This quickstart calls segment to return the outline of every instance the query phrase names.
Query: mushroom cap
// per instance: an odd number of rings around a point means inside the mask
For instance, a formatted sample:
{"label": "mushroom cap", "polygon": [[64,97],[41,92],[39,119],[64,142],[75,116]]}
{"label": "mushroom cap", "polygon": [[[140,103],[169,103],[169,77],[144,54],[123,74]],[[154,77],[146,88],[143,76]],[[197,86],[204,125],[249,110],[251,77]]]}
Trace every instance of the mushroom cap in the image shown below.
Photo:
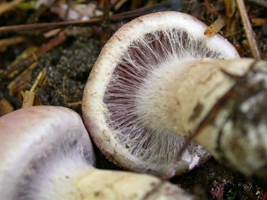
{"label": "mushroom cap", "polygon": [[[1,143],[0,148],[0,196],[6,200],[13,199],[23,199],[27,195],[32,195],[28,190],[35,186],[37,190],[42,189],[35,177],[43,179],[47,178],[50,170],[56,170],[67,163],[63,160],[72,160],[74,168],[76,163],[84,163],[83,169],[90,165],[94,165],[95,159],[91,141],[79,115],[73,111],[69,109],[61,107],[41,106],[33,107],[17,110],[1,117],[0,120],[0,139]],[[53,163],[57,163],[55,167]]]}
{"label": "mushroom cap", "polygon": [[[219,35],[215,35],[211,37],[204,36],[204,32],[207,26],[195,18],[189,15],[177,12],[168,11],[146,15],[138,18],[121,27],[111,38],[103,48],[96,62],[90,75],[84,91],[82,110],[85,124],[92,138],[100,150],[114,163],[126,169],[140,172],[144,172],[156,175],[161,175],[168,170],[172,163],[175,156],[184,143],[185,139],[181,136],[174,134],[174,130],[154,130],[150,126],[150,122],[141,121],[145,118],[136,111],[142,97],[138,90],[141,88],[145,78],[154,74],[161,75],[160,67],[164,68],[163,78],[169,72],[169,68],[179,68],[179,62],[186,63],[192,61],[197,61],[207,57],[219,59],[232,59],[240,57],[235,49],[226,39]],[[203,148],[192,141],[187,147],[180,160],[176,169],[176,174],[180,174],[191,169],[207,160],[209,156]],[[181,72],[185,74],[188,69],[187,65],[182,65]],[[157,120],[155,120],[154,124],[157,124]]]}

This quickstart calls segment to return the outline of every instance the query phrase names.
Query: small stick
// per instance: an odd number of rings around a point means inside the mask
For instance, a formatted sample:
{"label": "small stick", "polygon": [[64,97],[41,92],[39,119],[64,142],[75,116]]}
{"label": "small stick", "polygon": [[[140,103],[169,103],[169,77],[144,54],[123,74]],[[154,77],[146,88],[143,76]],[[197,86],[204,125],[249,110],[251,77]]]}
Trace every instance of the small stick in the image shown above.
{"label": "small stick", "polygon": [[114,11],[118,11],[121,7],[123,4],[127,2],[127,0],[121,0],[119,1],[115,4]]}
{"label": "small stick", "polygon": [[266,8],[267,8],[267,4],[266,0],[248,0],[249,2],[254,3],[260,6],[262,6]]}
{"label": "small stick", "polygon": [[72,4],[72,0],[68,0],[68,7],[65,14],[64,19],[64,21],[69,21],[68,18],[70,9]]}
{"label": "small stick", "polygon": [[132,0],[131,6],[131,10],[135,10],[137,7],[137,1],[136,0]]}
{"label": "small stick", "polygon": [[27,38],[21,36],[18,36],[14,37],[3,39],[0,40],[0,51],[5,49],[9,46],[15,45],[23,42],[27,40]]}
{"label": "small stick", "polygon": [[101,36],[101,46],[103,46],[107,41],[110,36],[109,35],[109,29],[110,17],[109,15],[110,11],[109,6],[110,8],[110,0],[104,0],[103,11],[102,21],[101,28],[102,29]]}
{"label": "small stick", "polygon": [[16,98],[12,96],[7,93],[4,93],[4,98],[6,99],[11,103],[15,105],[15,106],[20,108],[22,105],[22,103]]}
{"label": "small stick", "polygon": [[206,36],[210,37],[216,34],[217,33],[225,26],[226,22],[226,18],[220,15],[219,15],[218,19],[211,25],[205,30],[204,35],[208,35]]}
{"label": "small stick", "polygon": [[249,47],[254,59],[259,60],[261,59],[259,50],[254,36],[253,35],[253,30],[247,14],[247,12],[245,8],[244,1],[242,0],[236,0],[238,9],[240,14],[245,31],[246,36],[248,41]]}
{"label": "small stick", "polygon": [[62,34],[57,37],[52,39],[47,43],[41,46],[34,54],[30,56],[26,59],[15,65],[7,67],[7,69],[3,72],[2,77],[7,76],[7,75],[15,70],[19,70],[19,71],[25,68],[25,66],[29,65],[36,61],[37,57],[38,58],[45,53],[49,51],[55,47],[63,43],[67,38],[68,37],[64,34]]}
{"label": "small stick", "polygon": [[0,33],[9,32],[29,31],[44,29],[42,30],[49,30],[57,28],[63,28],[68,26],[72,26],[95,25],[101,22],[101,19],[99,18],[94,18],[96,19],[91,19],[87,21],[83,21],[79,20],[75,21],[60,22],[46,23],[34,24],[18,25],[12,26],[0,27]]}
{"label": "small stick", "polygon": [[235,1],[229,0],[224,0],[224,3],[226,15],[228,18],[234,17],[233,16],[236,10],[236,5]]}
{"label": "small stick", "polygon": [[33,106],[35,97],[35,93],[30,91],[25,90],[23,101],[22,108],[27,108]]}
{"label": "small stick", "polygon": [[[89,26],[101,24],[102,20],[101,18],[95,18],[86,21],[78,20],[74,21],[56,22],[48,23],[32,24],[20,25],[10,26],[0,27],[0,33],[4,33],[25,31],[29,31],[40,30],[45,31],[57,28],[63,28],[69,26]],[[162,7],[163,6],[168,6],[170,5],[166,2],[161,2],[163,3],[154,4],[153,6],[146,8],[142,8],[131,11],[125,12],[111,16],[110,19],[111,22],[122,21],[120,20],[138,17],[141,15],[146,14],[152,11],[152,10],[156,10]]]}
{"label": "small stick", "polygon": [[23,96],[23,99],[22,108],[26,108],[39,105],[42,105],[40,101],[34,92],[26,90]]}
{"label": "small stick", "polygon": [[30,107],[34,105],[41,105],[41,104],[34,91],[36,88],[38,84],[39,84],[45,73],[43,71],[45,70],[42,70],[38,75],[35,81],[30,90],[31,91],[26,90],[23,97],[24,97],[23,100],[22,108],[26,108]]}
{"label": "small stick", "polygon": [[75,102],[67,103],[67,106],[71,107],[75,107],[81,105],[82,105],[82,101],[77,101],[79,102]]}
{"label": "small stick", "polygon": [[4,98],[3,97],[0,101],[0,116],[4,115],[13,111],[14,109],[12,105],[11,105],[9,101]]}
{"label": "small stick", "polygon": [[26,85],[32,72],[35,68],[37,64],[37,62],[35,62],[32,64],[18,76],[6,87],[9,89],[9,93],[11,96],[15,96],[13,95],[18,92],[19,88],[23,85]]}
{"label": "small stick", "polygon": [[[16,71],[15,66],[19,65],[23,65],[22,63],[29,57],[34,53],[32,52],[36,52],[38,49],[38,47],[36,46],[29,46],[28,48],[24,50],[21,54],[17,56],[15,60],[3,71],[2,78],[12,79],[13,78],[17,75],[18,75],[19,71]],[[5,71],[9,69],[13,69],[13,68],[15,69],[9,72],[11,73],[5,74]],[[1,74],[0,76],[1,78]]]}
{"label": "small stick", "polygon": [[1,3],[0,6],[0,16],[7,11],[11,10],[12,8],[24,0],[15,0],[13,1],[12,1],[8,3]]}
{"label": "small stick", "polygon": [[43,72],[41,71],[38,75],[35,81],[30,90],[30,92],[34,92],[35,88],[36,88],[40,81],[43,76]]}

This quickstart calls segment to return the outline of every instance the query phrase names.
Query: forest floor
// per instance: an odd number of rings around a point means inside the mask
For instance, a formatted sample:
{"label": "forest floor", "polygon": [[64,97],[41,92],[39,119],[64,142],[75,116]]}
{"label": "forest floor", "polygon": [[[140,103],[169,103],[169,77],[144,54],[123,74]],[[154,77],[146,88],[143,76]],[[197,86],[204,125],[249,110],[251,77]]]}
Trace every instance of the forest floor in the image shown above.
{"label": "forest floor", "polygon": [[[243,9],[233,0],[180,0],[168,0],[164,1],[156,0],[109,0],[92,1],[86,0],[38,0],[34,1],[28,0],[15,0],[11,1],[5,0],[0,2],[0,116],[20,108],[35,105],[57,105],[71,108],[81,114],[81,105],[83,89],[91,69],[102,47],[117,29],[135,17],[154,12],[171,10],[191,14],[209,26],[212,25],[211,33],[218,32],[235,46],[241,57],[247,57],[257,59],[267,60],[267,2],[263,0],[247,0]],[[170,180],[175,184],[190,191],[204,199],[232,200],[237,199],[258,199],[267,200],[267,191],[257,184],[246,179],[239,173],[228,169],[211,158],[207,163],[181,176]],[[98,168],[122,170],[111,163],[96,148]],[[254,32],[245,33],[251,26]],[[244,22],[243,16],[247,17],[248,21]]]}

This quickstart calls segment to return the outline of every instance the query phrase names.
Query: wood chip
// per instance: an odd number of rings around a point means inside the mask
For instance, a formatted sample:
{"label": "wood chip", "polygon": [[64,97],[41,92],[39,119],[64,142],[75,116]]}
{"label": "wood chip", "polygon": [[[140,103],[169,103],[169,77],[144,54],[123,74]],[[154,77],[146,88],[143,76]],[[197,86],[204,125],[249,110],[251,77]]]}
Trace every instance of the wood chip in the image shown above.
{"label": "wood chip", "polygon": [[24,94],[23,105],[22,103],[22,108],[25,108],[34,106],[41,105],[40,101],[39,100],[34,92],[28,91],[26,90]]}
{"label": "wood chip", "polygon": [[214,35],[220,31],[225,25],[226,24],[226,20],[225,17],[221,16],[219,16],[217,20],[205,30],[204,34],[210,37]]}
{"label": "wood chip", "polygon": [[5,2],[0,4],[0,16],[4,13],[10,10],[16,6],[18,4],[24,0],[15,0],[7,3]]}
{"label": "wood chip", "polygon": [[262,27],[267,21],[267,19],[261,18],[251,18],[252,26],[257,27]]}
{"label": "wood chip", "polygon": [[238,9],[241,17],[242,23],[244,27],[245,33],[248,41],[249,47],[254,59],[259,60],[261,59],[260,54],[255,37],[254,38],[254,33],[250,23],[248,15],[246,10],[245,5],[243,0],[236,0]]}
{"label": "wood chip", "polygon": [[13,111],[14,109],[10,103],[4,98],[0,100],[0,116],[4,115]]}
{"label": "wood chip", "polygon": [[37,64],[37,62],[35,62],[31,65],[25,70],[9,84],[7,87],[9,90],[9,95],[14,96],[14,94],[19,92],[20,89],[24,90],[24,88],[20,87],[27,84],[30,76],[32,73],[32,72],[35,68]]}
{"label": "wood chip", "polygon": [[[27,57],[31,56],[34,52],[38,50],[38,47],[36,46],[31,46],[29,47],[25,50],[16,58],[14,62],[12,62],[10,66],[9,65],[8,69],[18,65],[22,62],[21,61],[25,60]],[[12,73],[8,74],[7,75],[8,78],[13,78],[17,75],[18,71],[16,70],[15,69]]]}
{"label": "wood chip", "polygon": [[18,37],[15,37],[3,39],[0,40],[0,52],[2,52],[6,51],[7,47],[10,46],[18,44],[23,42],[26,41],[26,38],[21,36],[16,36]]}
{"label": "wood chip", "polygon": [[226,16],[230,18],[233,16],[236,10],[236,2],[232,0],[224,0],[224,1]]}

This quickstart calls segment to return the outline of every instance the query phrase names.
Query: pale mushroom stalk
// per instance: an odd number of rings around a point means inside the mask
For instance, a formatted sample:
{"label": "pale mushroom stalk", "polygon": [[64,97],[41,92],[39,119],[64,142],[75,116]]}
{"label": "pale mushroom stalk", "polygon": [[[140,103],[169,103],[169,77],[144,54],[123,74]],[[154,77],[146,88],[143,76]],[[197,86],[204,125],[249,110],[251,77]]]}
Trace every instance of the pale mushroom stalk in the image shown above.
{"label": "pale mushroom stalk", "polygon": [[138,107],[145,123],[152,129],[156,131],[160,128],[165,130],[170,129],[177,134],[189,137],[195,134],[194,140],[210,152],[216,159],[233,168],[243,173],[248,177],[253,178],[257,180],[266,187],[267,167],[267,106],[266,102],[267,96],[267,62],[262,61],[257,63],[254,59],[222,60],[217,60],[205,59],[191,66],[178,86],[176,78],[180,76],[174,71],[168,71],[172,76],[162,81],[161,77],[164,77],[164,71],[160,76],[155,79],[149,80],[140,90],[140,102]]}
{"label": "pale mushroom stalk", "polygon": [[79,115],[69,109],[60,107],[42,106],[28,108],[17,110],[0,118],[0,189],[1,199],[8,200],[71,200],[88,199],[92,200],[97,199],[121,200],[134,199],[138,200],[145,199],[186,199],[190,200],[194,197],[183,190],[177,187],[152,176],[124,172],[103,170],[98,170],[93,167],[95,163],[95,158],[90,139]]}
{"label": "pale mushroom stalk", "polygon": [[256,61],[252,59],[241,59],[237,60],[226,61],[210,60],[204,60],[190,70],[190,72],[176,95],[180,97],[182,121],[184,127],[184,131],[189,135],[196,134],[195,141],[204,146],[216,159],[229,166],[243,173],[248,177],[256,180],[263,186],[267,188],[267,85],[267,61]]}
{"label": "pale mushroom stalk", "polygon": [[[214,115],[209,115],[218,106],[218,102],[233,90],[239,81],[251,71],[253,60],[240,60],[226,61],[239,58],[238,54],[232,45],[219,35],[208,37],[203,34],[207,26],[191,16],[175,12],[162,12],[143,16],[132,21],[125,25],[116,32],[105,46],[94,66],[85,88],[83,100],[83,113],[86,126],[95,142],[102,152],[113,162],[127,169],[159,175],[163,175],[171,166],[175,156],[187,140],[181,136],[192,136],[196,131],[200,131],[195,140],[218,158],[218,137],[222,137],[220,132],[212,131],[201,134],[203,125],[207,123],[206,119]],[[206,161],[209,156],[202,147],[193,142],[186,148],[175,169],[175,174],[181,174]],[[237,163],[225,153],[224,157],[230,165],[234,165],[237,169],[250,176],[266,166],[266,142],[261,141],[260,145],[264,151],[264,156],[256,162],[257,168],[251,166],[249,175],[244,169],[249,164],[242,162]],[[266,136],[265,117],[261,125],[262,137]],[[259,77],[264,76],[264,66],[259,72]],[[245,157],[255,154],[249,154],[250,150],[244,151]],[[224,139],[224,145],[223,149],[227,147],[228,139]],[[261,90],[266,93],[266,88]],[[252,140],[251,146],[255,145]],[[217,117],[219,121],[223,118]],[[233,147],[233,151],[237,150]]]}

